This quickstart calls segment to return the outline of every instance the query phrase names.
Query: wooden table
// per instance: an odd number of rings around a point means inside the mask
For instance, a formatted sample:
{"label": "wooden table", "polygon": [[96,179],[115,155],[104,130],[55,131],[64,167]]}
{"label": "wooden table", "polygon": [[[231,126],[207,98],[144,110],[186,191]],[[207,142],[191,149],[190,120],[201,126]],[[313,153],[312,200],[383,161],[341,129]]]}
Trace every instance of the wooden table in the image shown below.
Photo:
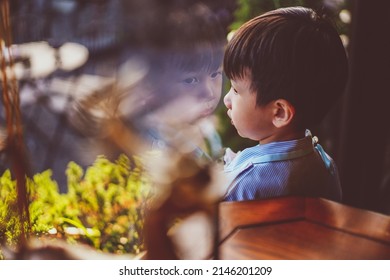
{"label": "wooden table", "polygon": [[343,259],[390,259],[390,217],[369,211],[354,208],[324,199],[316,198],[292,197],[282,197],[273,199],[239,202],[224,202],[220,204],[219,212],[220,218],[220,240],[219,255],[221,259]]}

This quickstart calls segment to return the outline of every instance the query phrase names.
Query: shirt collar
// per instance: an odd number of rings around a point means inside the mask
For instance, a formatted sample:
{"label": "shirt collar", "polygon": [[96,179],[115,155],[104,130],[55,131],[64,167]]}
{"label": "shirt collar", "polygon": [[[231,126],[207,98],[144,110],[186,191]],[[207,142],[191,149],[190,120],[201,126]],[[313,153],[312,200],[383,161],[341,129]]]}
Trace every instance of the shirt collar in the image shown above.
{"label": "shirt collar", "polygon": [[285,141],[266,143],[268,144],[259,144],[253,147],[247,148],[242,151],[227,165],[230,170],[242,165],[245,162],[254,157],[258,157],[271,154],[285,153],[294,152],[300,150],[306,149],[313,148],[312,140],[310,136],[305,137],[300,139]]}

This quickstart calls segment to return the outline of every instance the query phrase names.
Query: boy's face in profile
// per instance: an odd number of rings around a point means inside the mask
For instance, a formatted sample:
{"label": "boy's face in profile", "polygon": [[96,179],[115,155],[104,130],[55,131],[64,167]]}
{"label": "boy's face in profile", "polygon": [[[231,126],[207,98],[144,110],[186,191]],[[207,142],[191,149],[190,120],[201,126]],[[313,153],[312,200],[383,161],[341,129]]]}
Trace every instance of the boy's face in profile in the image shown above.
{"label": "boy's face in profile", "polygon": [[231,88],[224,98],[224,104],[228,109],[227,113],[232,123],[237,130],[238,134],[242,137],[257,141],[261,141],[262,143],[266,143],[268,138],[272,135],[274,128],[272,123],[273,113],[273,108],[271,103],[261,106],[256,106],[256,92],[252,90],[250,86],[251,84],[250,75],[247,74],[242,78],[231,80]]}

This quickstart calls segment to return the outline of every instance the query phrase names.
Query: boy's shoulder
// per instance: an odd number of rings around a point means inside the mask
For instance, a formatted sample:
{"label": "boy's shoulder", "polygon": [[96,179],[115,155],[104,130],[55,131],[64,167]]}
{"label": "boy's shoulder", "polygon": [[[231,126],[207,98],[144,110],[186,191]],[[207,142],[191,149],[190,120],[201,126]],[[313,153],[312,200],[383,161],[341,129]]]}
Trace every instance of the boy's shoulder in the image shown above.
{"label": "boy's shoulder", "polygon": [[246,168],[250,165],[269,164],[277,162],[301,158],[314,152],[315,151],[313,146],[311,137],[304,137],[304,138],[285,141],[271,142],[263,145],[259,144],[245,149],[236,154],[229,149],[226,150],[224,159],[225,161],[225,172],[230,172],[237,169]]}

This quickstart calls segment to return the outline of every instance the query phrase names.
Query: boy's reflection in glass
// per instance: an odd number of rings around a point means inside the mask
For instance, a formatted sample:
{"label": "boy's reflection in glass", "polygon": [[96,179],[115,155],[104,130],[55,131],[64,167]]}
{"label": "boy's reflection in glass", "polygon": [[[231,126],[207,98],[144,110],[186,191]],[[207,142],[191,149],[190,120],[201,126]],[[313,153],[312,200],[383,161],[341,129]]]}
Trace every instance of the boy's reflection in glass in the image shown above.
{"label": "boy's reflection in glass", "polygon": [[[212,255],[216,229],[213,223],[213,210],[211,203],[217,196],[213,188],[215,181],[207,164],[222,155],[222,145],[215,127],[215,120],[213,114],[220,101],[222,89],[222,64],[225,35],[217,19],[205,6],[197,4],[170,10],[160,10],[149,27],[151,38],[140,51],[135,51],[136,55],[130,56],[129,63],[133,63],[133,68],[145,73],[139,81],[129,88],[129,92],[120,104],[120,110],[140,132],[153,149],[165,152],[146,161],[151,164],[150,172],[164,183],[156,188],[158,202],[148,212],[149,219],[146,223],[146,242],[148,246],[148,258],[155,259],[173,258],[192,259],[208,258]],[[179,160],[182,155],[191,155],[191,159]]]}
{"label": "boy's reflection in glass", "polygon": [[[211,159],[220,156],[221,150],[220,139],[214,128],[214,120],[212,115],[219,103],[222,90],[222,62],[225,39],[224,33],[217,19],[205,6],[196,4],[191,6],[181,7],[168,11],[160,11],[156,14],[163,17],[161,21],[154,19],[146,29],[151,29],[150,37],[146,42],[146,46],[132,58],[142,61],[146,74],[132,89],[120,105],[120,111],[134,122],[136,126],[151,144],[153,148],[161,148],[174,147],[185,152],[192,152],[198,157]],[[160,35],[156,32],[165,32]],[[207,143],[203,143],[205,138]]]}

